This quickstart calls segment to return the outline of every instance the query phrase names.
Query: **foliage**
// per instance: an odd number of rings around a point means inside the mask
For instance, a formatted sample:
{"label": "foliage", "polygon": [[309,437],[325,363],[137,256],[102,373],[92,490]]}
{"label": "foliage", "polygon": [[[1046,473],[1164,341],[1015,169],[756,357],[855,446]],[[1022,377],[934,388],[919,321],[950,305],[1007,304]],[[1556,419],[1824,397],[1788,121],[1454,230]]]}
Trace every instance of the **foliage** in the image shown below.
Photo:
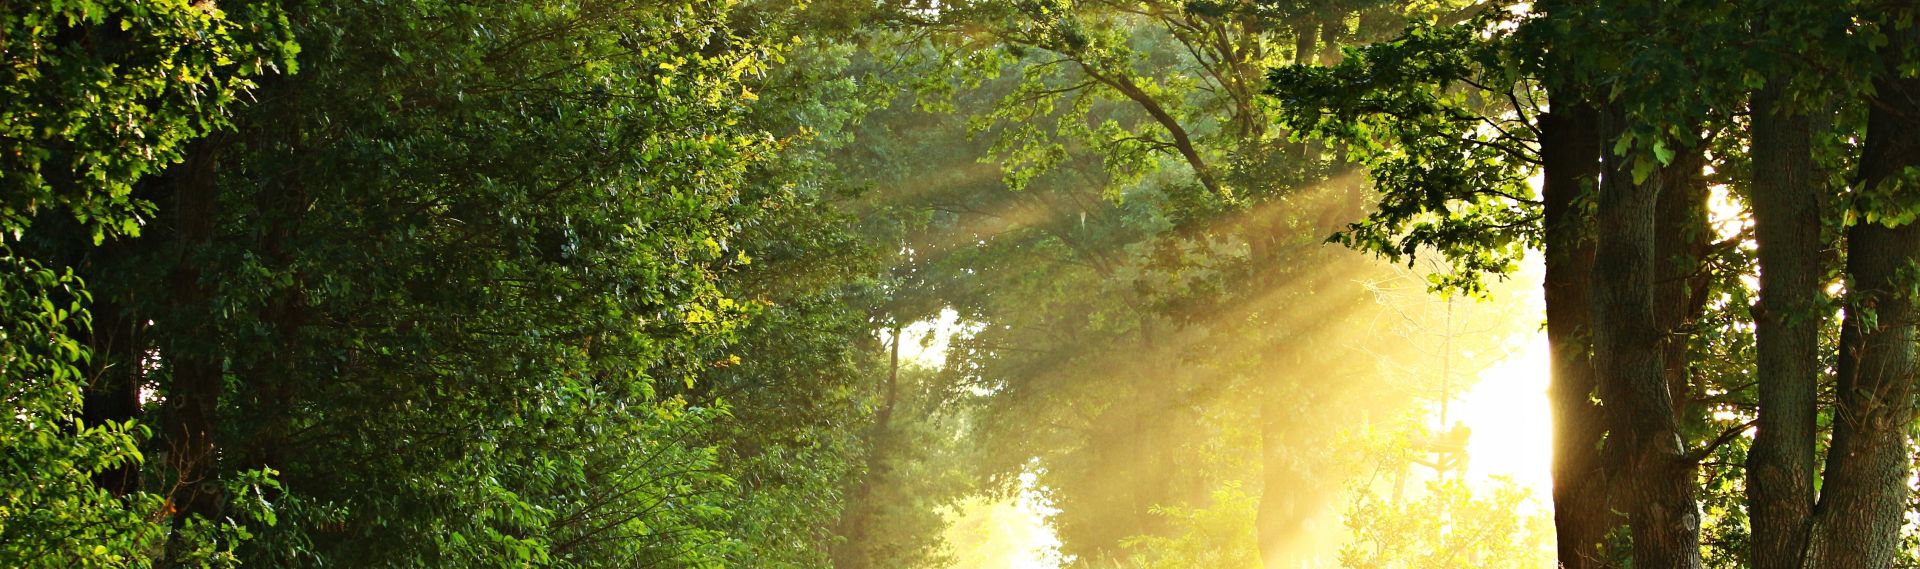
{"label": "foliage", "polygon": [[37,212],[74,216],[92,230],[95,243],[109,236],[138,235],[141,224],[153,214],[153,206],[131,196],[134,183],[182,160],[185,145],[226,125],[230,107],[256,85],[254,79],[265,74],[294,71],[292,56],[298,52],[283,15],[269,3],[242,3],[231,13],[207,4],[178,0],[149,1],[87,0],[12,6],[0,18],[0,53],[6,53],[7,71],[0,78],[0,152],[0,223],[15,240]]}
{"label": "foliage", "polygon": [[0,441],[8,475],[0,482],[0,563],[28,567],[142,567],[165,541],[195,544],[205,555],[174,560],[182,566],[228,565],[233,544],[245,531],[224,520],[169,531],[161,495],[137,491],[118,496],[93,481],[112,470],[135,468],[145,459],[139,445],[151,431],[135,421],[83,421],[83,405],[95,355],[88,341],[91,296],[73,270],[26,242],[37,218],[52,226],[79,223],[94,244],[138,235],[154,206],[132,195],[135,184],[180,160],[186,144],[227,124],[229,108],[255,84],[252,78],[287,67],[297,49],[287,36],[286,19],[270,5],[244,5],[233,14],[186,2],[81,2],[19,6],[0,16],[0,53],[6,53],[6,70],[0,77],[0,230],[0,332],[0,381],[7,419]]}
{"label": "foliage", "polygon": [[1429,482],[1424,496],[1396,504],[1375,498],[1360,500],[1348,522],[1355,539],[1341,554],[1342,566],[1354,568],[1434,568],[1468,566],[1496,568],[1538,567],[1552,563],[1548,543],[1550,520],[1524,487],[1502,479],[1493,479],[1487,489],[1477,491],[1468,483],[1457,478]]}
{"label": "foliage", "polygon": [[79,422],[86,350],[74,336],[86,326],[85,298],[71,274],[58,273],[34,262],[6,254],[0,269],[0,322],[6,323],[0,345],[0,399],[8,421],[0,433],[0,452],[9,475],[0,479],[0,559],[25,567],[112,567],[138,564],[138,554],[162,542],[166,528],[151,518],[162,509],[158,495],[138,494],[123,502],[92,483],[91,476],[118,465],[143,460],[137,445],[143,434],[140,426],[129,423],[87,425]]}
{"label": "foliage", "polygon": [[1451,270],[1434,283],[1439,288],[1484,293],[1483,275],[1505,276],[1515,271],[1526,249],[1539,247],[1539,205],[1525,181],[1540,160],[1533,145],[1537,132],[1530,119],[1541,112],[1536,90],[1520,75],[1507,46],[1479,39],[1476,30],[1498,21],[1486,18],[1467,25],[1444,27],[1415,24],[1392,40],[1355,48],[1343,62],[1329,67],[1289,66],[1272,71],[1268,91],[1281,101],[1280,122],[1300,134],[1343,145],[1346,156],[1363,165],[1381,199],[1374,211],[1333,238],[1343,245],[1410,264],[1418,254],[1436,254],[1449,263]]}
{"label": "foliage", "polygon": [[1132,566],[1146,569],[1195,567],[1250,568],[1260,566],[1258,539],[1253,527],[1258,501],[1233,481],[1211,491],[1210,502],[1204,507],[1161,506],[1155,508],[1154,513],[1168,518],[1174,528],[1172,537],[1144,536],[1123,541],[1123,546],[1134,552]]}
{"label": "foliage", "polygon": [[[510,3],[81,0],[6,4],[0,24],[0,411],[0,566],[939,567],[981,543],[949,529],[964,508],[999,525],[1011,499],[1042,501],[1063,562],[1080,566],[1251,567],[1330,562],[1328,551],[1288,545],[1347,527],[1347,567],[1535,566],[1543,559],[1544,521],[1516,485],[1477,486],[1443,475],[1410,500],[1355,481],[1369,468],[1404,474],[1437,444],[1428,424],[1528,319],[1483,304],[1535,285],[1522,260],[1545,249],[1552,271],[1608,242],[1584,226],[1625,190],[1699,189],[1660,213],[1714,212],[1718,226],[1658,220],[1659,348],[1674,427],[1700,510],[1708,566],[1753,564],[1745,429],[1760,411],[1757,191],[1760,101],[1808,117],[1817,194],[1819,369],[1843,368],[1841,321],[1893,309],[1856,299],[1852,233],[1911,225],[1910,167],[1859,183],[1886,134],[1886,98],[1911,70],[1910,14],[1854,2],[1669,5],[1633,0],[1528,4],[1370,0],[536,1]],[[1556,124],[1588,106],[1597,117],[1576,195],[1536,195]],[[898,360],[905,329],[944,341],[943,366]],[[1828,388],[1815,406],[1822,453],[1852,391]],[[1562,350],[1560,364],[1610,362],[1611,351]],[[1558,345],[1608,337],[1588,324]],[[1556,211],[1578,231],[1548,231]]]}
{"label": "foliage", "polygon": [[742,181],[755,155],[769,151],[767,136],[743,126],[743,79],[763,70],[773,56],[764,46],[729,35],[724,4],[521,3],[507,9],[425,4],[311,6],[299,13],[299,36],[312,63],[249,110],[224,160],[219,240],[194,254],[221,276],[211,302],[227,307],[207,344],[174,348],[231,351],[230,371],[243,379],[230,404],[243,412],[224,428],[285,474],[286,500],[304,515],[249,552],[257,563],[506,566],[531,563],[591,567],[637,559],[713,567],[726,547],[719,501],[734,482],[717,468],[717,451],[700,442],[724,416],[724,401],[694,402],[662,393],[658,382],[694,382],[712,363],[689,359],[736,329],[743,312],[716,284],[721,270],[748,260],[731,244]]}

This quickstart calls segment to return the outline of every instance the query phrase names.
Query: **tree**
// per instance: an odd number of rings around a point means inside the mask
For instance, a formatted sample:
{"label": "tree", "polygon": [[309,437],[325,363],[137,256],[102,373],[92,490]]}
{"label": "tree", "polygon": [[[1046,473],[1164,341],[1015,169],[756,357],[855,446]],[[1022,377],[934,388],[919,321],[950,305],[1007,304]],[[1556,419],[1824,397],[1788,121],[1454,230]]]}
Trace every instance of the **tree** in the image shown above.
{"label": "tree", "polygon": [[[6,330],[0,375],[9,422],[0,431],[0,447],[9,464],[0,490],[0,563],[18,566],[118,566],[142,563],[143,552],[169,539],[161,498],[135,484],[132,473],[145,458],[138,446],[149,429],[124,416],[98,413],[95,392],[112,391],[122,401],[136,397],[135,386],[110,380],[128,365],[98,345],[105,330],[91,328],[91,295],[71,267],[71,259],[110,239],[117,244],[139,235],[153,213],[154,203],[135,193],[143,179],[181,161],[194,141],[225,128],[231,107],[254,86],[253,78],[290,67],[294,49],[281,14],[270,5],[244,5],[231,12],[185,2],[75,2],[17,7],[0,16],[0,38],[8,69],[0,78],[0,206],[0,329]],[[229,551],[201,542],[173,561],[182,565],[219,564]],[[184,544],[221,529],[174,526],[173,541]]]}
{"label": "tree", "polygon": [[[164,494],[174,528],[165,551],[107,550],[126,564],[235,560],[286,566],[321,564],[600,565],[636,560],[712,565],[728,545],[719,494],[733,485],[702,435],[725,417],[723,402],[705,406],[663,394],[656,384],[704,376],[713,361],[692,359],[733,332],[745,312],[717,284],[726,268],[747,261],[727,243],[743,221],[780,194],[741,195],[747,169],[772,146],[765,134],[744,124],[747,78],[765,69],[775,52],[754,38],[731,34],[723,4],[526,4],[498,10],[428,4],[298,6],[286,14],[251,5],[231,24],[205,5],[108,6],[130,17],[88,3],[40,20],[59,46],[97,46],[110,56],[127,29],[187,45],[127,52],[134,66],[75,62],[76,97],[138,118],[142,103],[166,106],[151,131],[125,126],[129,149],[154,154],[162,168],[80,156],[102,188],[99,199],[71,193],[80,220],[115,231],[160,206],[145,235],[100,249],[73,248],[69,230],[37,221],[30,239],[96,284],[103,326],[90,340],[103,356],[88,412],[106,429],[131,430],[135,421],[159,426],[146,451],[165,454],[131,485]],[[245,109],[225,110],[245,81],[280,59],[241,50],[235,36],[285,48],[289,33],[303,45],[301,74],[264,80]],[[51,132],[79,151],[107,141],[71,137],[93,122]],[[92,82],[117,69],[136,71],[128,82]],[[165,75],[136,66],[155,53],[185,60],[155,59]],[[186,139],[231,121],[232,129],[188,144]],[[117,208],[133,212],[113,219],[94,215]]]}
{"label": "tree", "polygon": [[[1475,36],[1416,27],[1394,42],[1366,48],[1336,71],[1276,71],[1273,88],[1298,109],[1296,124],[1319,124],[1318,136],[1349,142],[1363,159],[1391,167],[1410,156],[1433,156],[1440,162],[1372,172],[1387,195],[1428,196],[1417,208],[1383,210],[1348,234],[1349,243],[1394,256],[1434,251],[1474,274],[1497,272],[1504,241],[1429,230],[1479,220],[1474,195],[1523,181],[1524,168],[1454,185],[1455,173],[1474,166],[1471,148],[1420,155],[1421,143],[1448,143],[1433,120],[1483,121],[1491,128],[1455,132],[1470,146],[1537,148],[1544,171],[1544,224],[1524,226],[1548,257],[1548,330],[1559,345],[1555,374],[1560,460],[1556,473],[1561,562],[1571,567],[1611,563],[1608,510],[1627,512],[1635,565],[1699,564],[1696,465],[1757,421],[1762,427],[1749,462],[1756,563],[1849,567],[1891,564],[1899,531],[1887,505],[1906,491],[1890,480],[1906,468],[1881,449],[1906,448],[1901,435],[1850,419],[1865,416],[1906,417],[1904,407],[1881,401],[1880,374],[1854,372],[1855,358],[1873,358],[1878,372],[1909,369],[1903,350],[1865,349],[1869,339],[1906,333],[1900,324],[1859,327],[1863,304],[1904,313],[1881,259],[1897,259],[1904,214],[1881,208],[1900,200],[1885,193],[1887,149],[1900,147],[1899,107],[1876,97],[1901,90],[1888,47],[1863,70],[1854,56],[1904,10],[1872,8],[1873,18],[1849,21],[1847,14],[1864,6],[1791,7],[1761,3],[1749,14],[1686,8],[1664,10],[1634,1],[1541,4],[1510,28],[1471,23],[1466,30],[1496,30]],[[1714,338],[1747,333],[1737,328],[1699,329],[1705,298],[1745,298],[1737,281],[1703,277],[1696,286],[1665,287],[1743,246],[1758,251],[1761,284],[1758,412],[1729,411],[1732,421],[1689,411],[1688,398],[1704,403],[1743,387],[1709,382],[1692,364],[1675,364],[1710,345],[1675,346],[1675,337]],[[1822,293],[1822,204],[1851,199],[1847,250],[1849,287],[1846,331],[1838,346],[1840,391],[1827,470],[1814,479]],[[1758,236],[1701,242],[1700,159],[1740,192],[1750,187]],[[1840,125],[1832,101],[1859,92],[1869,101],[1866,145],[1821,147],[1814,124]],[[1535,80],[1549,103],[1547,113],[1529,113],[1522,94],[1510,108],[1465,106],[1445,95],[1463,89],[1512,94],[1532,93]],[[1848,162],[1858,152],[1860,185],[1844,195],[1809,179]],[[1751,140],[1751,171],[1745,171],[1746,147],[1712,140]],[[1815,148],[1838,148],[1838,158],[1816,163]],[[1463,66],[1448,49],[1485,54]],[[1809,522],[1825,544],[1802,545]],[[1851,529],[1842,534],[1818,519],[1825,514]],[[1760,31],[1750,45],[1720,39]],[[1490,204],[1524,212],[1526,199]],[[1359,92],[1356,105],[1325,94]],[[1590,271],[1595,279],[1587,291],[1578,279]],[[1813,506],[1815,484],[1822,502],[1849,506]],[[1423,75],[1400,74],[1403,69],[1439,71]],[[1591,233],[1580,229],[1591,210]],[[1645,33],[1685,27],[1687,33]]]}
{"label": "tree", "polygon": [[1528,493],[1508,481],[1495,480],[1493,489],[1479,496],[1461,480],[1432,482],[1423,497],[1399,505],[1376,500],[1368,500],[1359,505],[1363,513],[1348,523],[1355,532],[1356,541],[1342,552],[1342,566],[1356,569],[1454,567],[1468,564],[1486,567],[1535,567],[1543,561],[1547,518],[1526,516]]}

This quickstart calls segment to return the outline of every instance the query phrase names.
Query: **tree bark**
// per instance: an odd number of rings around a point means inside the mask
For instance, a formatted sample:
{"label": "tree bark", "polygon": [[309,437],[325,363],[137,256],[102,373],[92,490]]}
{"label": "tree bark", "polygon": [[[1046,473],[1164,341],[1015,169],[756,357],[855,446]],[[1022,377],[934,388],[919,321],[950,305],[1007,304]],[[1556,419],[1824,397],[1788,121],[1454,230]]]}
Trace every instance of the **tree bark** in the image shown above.
{"label": "tree bark", "polygon": [[1914,340],[1912,299],[1899,289],[1909,287],[1909,278],[1898,274],[1914,260],[1914,252],[1920,249],[1920,234],[1912,224],[1895,229],[1864,222],[1848,232],[1848,266],[1852,288],[1842,332],[1834,432],[1808,547],[1808,566],[1818,568],[1889,567],[1897,550],[1902,517],[1906,509],[1908,466],[1906,429],[1913,419]]}
{"label": "tree bark", "polygon": [[1654,287],[1655,324],[1661,334],[1662,374],[1673,402],[1673,411],[1679,420],[1694,416],[1690,377],[1691,363],[1689,351],[1693,328],[1706,304],[1710,277],[1704,266],[1714,243],[1708,210],[1709,189],[1703,174],[1706,157],[1703,147],[1684,151],[1659,171],[1661,189],[1655,220],[1656,279]]}
{"label": "tree bark", "polygon": [[[1592,281],[1594,371],[1598,376],[1610,427],[1605,452],[1622,471],[1620,477],[1633,539],[1634,567],[1697,568],[1701,565],[1698,543],[1699,517],[1694,498],[1694,466],[1686,455],[1666,380],[1662,349],[1663,335],[1656,323],[1654,292],[1657,271],[1655,222],[1663,177],[1651,176],[1642,184],[1631,180],[1629,158],[1605,153],[1602,186],[1595,205],[1595,252]],[[1609,135],[1622,132],[1626,116],[1617,108],[1603,113]]]}
{"label": "tree bark", "polygon": [[1294,34],[1294,64],[1313,65],[1318,64],[1317,49],[1319,43],[1318,36],[1320,26],[1317,21],[1309,19],[1303,22],[1295,25]]}
{"label": "tree bark", "polygon": [[898,399],[898,381],[900,366],[900,348],[903,327],[897,320],[890,328],[888,371],[873,393],[879,400],[872,424],[868,428],[866,436],[865,471],[849,493],[838,526],[838,533],[847,539],[832,548],[833,566],[859,569],[873,566],[871,535],[876,518],[872,495],[876,479],[889,469],[885,461],[891,448],[891,423]]}
{"label": "tree bark", "polygon": [[1262,565],[1265,569],[1290,569],[1301,567],[1304,561],[1299,554],[1297,546],[1316,502],[1311,496],[1314,479],[1302,464],[1301,453],[1287,435],[1289,428],[1299,417],[1289,414],[1278,399],[1268,395],[1260,406],[1262,469],[1262,487],[1255,520]]}
{"label": "tree bark", "polygon": [[[252,397],[247,408],[253,428],[245,443],[246,466],[284,472],[293,430],[294,408],[300,394],[300,346],[307,345],[299,335],[307,320],[307,299],[304,293],[304,280],[298,270],[295,251],[299,236],[300,223],[310,201],[304,189],[297,181],[267,185],[255,197],[255,213],[264,226],[259,244],[259,256],[270,270],[292,273],[288,283],[273,290],[256,314],[267,333],[263,346],[283,347],[247,355],[247,368],[240,372],[244,387]],[[266,488],[265,493],[270,500],[279,496],[279,488]]]}
{"label": "tree bark", "polygon": [[1201,155],[1186,128],[1156,99],[1123,73],[1108,75],[1102,73],[1089,63],[1081,62],[1080,67],[1088,76],[1112,88],[1141,106],[1155,122],[1167,130],[1174,148],[1194,171],[1197,181],[1209,192],[1218,196],[1227,196],[1226,191],[1218,181],[1211,167]]}
{"label": "tree bark", "polygon": [[173,293],[168,335],[171,341],[163,350],[171,381],[165,394],[166,419],[162,433],[169,465],[177,477],[166,496],[177,525],[190,516],[218,519],[223,501],[216,465],[216,415],[223,389],[223,369],[217,352],[210,307],[211,289],[203,275],[204,254],[212,244],[215,227],[217,188],[216,145],[205,139],[192,144],[174,176],[176,230],[180,251],[170,277]]}
{"label": "tree bark", "polygon": [[1599,407],[1592,403],[1598,380],[1591,366],[1589,283],[1594,251],[1579,204],[1580,197],[1598,178],[1601,151],[1597,109],[1580,97],[1550,93],[1551,112],[1540,116],[1543,180],[1546,331],[1552,351],[1550,397],[1554,416],[1553,496],[1558,565],[1568,569],[1589,569],[1609,566],[1602,544],[1607,534],[1624,521],[1611,510],[1605,465],[1598,451],[1606,427]]}
{"label": "tree bark", "polygon": [[1747,475],[1752,550],[1749,558],[1755,569],[1798,569],[1805,550],[1814,501],[1816,396],[1819,373],[1818,333],[1824,319],[1820,311],[1820,195],[1814,186],[1809,123],[1806,115],[1778,107],[1779,83],[1771,81],[1769,88],[1752,94],[1751,153],[1753,164],[1752,209],[1760,273],[1759,300],[1752,310],[1756,328],[1758,400],[1757,431],[1748,456]]}
{"label": "tree bark", "polygon": [[[1907,432],[1914,418],[1915,345],[1914,264],[1920,257],[1920,226],[1910,222],[1893,228],[1865,217],[1847,231],[1848,296],[1840,346],[1834,431],[1809,539],[1807,566],[1818,568],[1889,567],[1897,553],[1908,495],[1909,454]],[[1900,78],[1898,71],[1905,52],[1920,41],[1912,27],[1901,29],[1888,22],[1889,44],[1882,48],[1883,65],[1869,105],[1868,125],[1860,165],[1861,191],[1910,203],[1915,189],[1895,185],[1905,169],[1920,166],[1920,78]]]}
{"label": "tree bark", "polygon": [[[139,394],[142,358],[145,350],[140,338],[143,325],[120,303],[101,296],[96,298],[90,310],[93,320],[88,342],[92,363],[83,402],[83,421],[89,427],[138,419],[140,413]],[[129,461],[95,474],[93,479],[96,486],[117,497],[124,497],[140,488],[140,469],[137,463]],[[102,250],[125,246],[116,242]]]}

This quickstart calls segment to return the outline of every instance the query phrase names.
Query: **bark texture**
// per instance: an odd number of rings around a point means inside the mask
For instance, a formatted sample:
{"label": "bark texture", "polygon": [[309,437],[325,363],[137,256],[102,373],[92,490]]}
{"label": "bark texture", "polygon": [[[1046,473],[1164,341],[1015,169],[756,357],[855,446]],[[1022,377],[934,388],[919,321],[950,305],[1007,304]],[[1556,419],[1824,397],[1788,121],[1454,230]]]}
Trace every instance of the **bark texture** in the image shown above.
{"label": "bark texture", "polygon": [[[310,203],[303,186],[296,183],[268,184],[255,195],[255,215],[266,222],[258,244],[259,258],[275,271],[289,273],[290,281],[272,291],[267,300],[255,313],[270,335],[271,343],[289,348],[237,358],[247,366],[238,373],[244,381],[242,390],[249,399],[243,403],[255,418],[255,429],[246,437],[244,453],[248,467],[285,472],[294,430],[294,408],[300,396],[300,353],[291,347],[308,345],[300,334],[308,319],[304,279],[296,263],[300,223]],[[279,488],[265,489],[268,499],[279,497]]]}
{"label": "bark texture", "polygon": [[[1895,558],[1909,493],[1907,431],[1914,419],[1915,344],[1914,263],[1920,259],[1920,224],[1908,223],[1894,227],[1864,219],[1847,232],[1848,299],[1840,346],[1833,436],[1809,541],[1807,566],[1818,568],[1889,567]],[[1909,182],[1897,183],[1906,169],[1920,165],[1920,78],[1895,79],[1901,55],[1916,44],[1918,30],[1888,25],[1890,44],[1883,48],[1883,76],[1874,82],[1876,97],[1869,102],[1868,130],[1859,167],[1861,192],[1910,207],[1916,191]]]}
{"label": "bark texture", "polygon": [[1609,566],[1601,543],[1609,532],[1624,521],[1611,508],[1605,464],[1598,451],[1606,428],[1601,409],[1592,402],[1599,383],[1591,364],[1589,290],[1594,251],[1579,204],[1580,196],[1598,180],[1601,151],[1597,110],[1581,98],[1555,93],[1550,102],[1553,111],[1539,118],[1544,169],[1545,261],[1544,295],[1546,303],[1548,340],[1552,350],[1550,397],[1554,415],[1553,496],[1558,563],[1567,569],[1588,569]]}
{"label": "bark texture", "polygon": [[[140,414],[139,393],[143,347],[140,338],[144,326],[118,302],[100,296],[92,305],[93,323],[89,337],[89,351],[93,357],[83,403],[83,419],[89,427],[138,419]],[[139,465],[130,461],[99,472],[93,478],[95,485],[117,497],[124,497],[140,488],[141,481]]]}
{"label": "bark texture", "polygon": [[1747,466],[1752,562],[1755,569],[1797,569],[1805,549],[1814,500],[1816,397],[1819,373],[1818,334],[1823,318],[1820,312],[1820,194],[1813,185],[1809,122],[1806,115],[1779,109],[1777,86],[1753,94],[1751,137],[1753,167],[1752,206],[1760,274],[1759,300],[1753,309],[1757,340],[1758,423]]}
{"label": "bark texture", "polygon": [[161,349],[172,379],[166,395],[162,435],[170,466],[176,477],[166,496],[176,524],[191,516],[218,519],[223,501],[216,466],[216,413],[223,391],[223,371],[215,346],[206,344],[218,335],[211,332],[211,286],[203,276],[201,254],[212,245],[217,207],[217,162],[214,142],[203,141],[190,145],[186,158],[173,175],[175,227],[181,249],[170,279],[174,292],[169,345]]}
{"label": "bark texture", "polygon": [[1695,417],[1695,401],[1691,381],[1690,341],[1698,319],[1706,304],[1710,277],[1704,266],[1714,245],[1708,210],[1709,189],[1703,174],[1706,157],[1702,147],[1682,152],[1659,172],[1661,191],[1658,198],[1655,222],[1656,279],[1653,290],[1656,328],[1661,332],[1662,374],[1672,398],[1673,410],[1677,418]]}
{"label": "bark texture", "polygon": [[[1694,463],[1687,458],[1665,372],[1662,332],[1657,324],[1654,291],[1657,273],[1655,224],[1663,176],[1652,176],[1640,184],[1631,180],[1629,159],[1608,153],[1595,209],[1595,252],[1592,281],[1594,371],[1601,379],[1600,392],[1605,403],[1609,427],[1605,452],[1620,471],[1625,510],[1629,514],[1635,567],[1696,568],[1701,565],[1698,543],[1699,517],[1694,497]],[[1610,125],[1604,132],[1618,132],[1625,114],[1611,109],[1602,115]]]}

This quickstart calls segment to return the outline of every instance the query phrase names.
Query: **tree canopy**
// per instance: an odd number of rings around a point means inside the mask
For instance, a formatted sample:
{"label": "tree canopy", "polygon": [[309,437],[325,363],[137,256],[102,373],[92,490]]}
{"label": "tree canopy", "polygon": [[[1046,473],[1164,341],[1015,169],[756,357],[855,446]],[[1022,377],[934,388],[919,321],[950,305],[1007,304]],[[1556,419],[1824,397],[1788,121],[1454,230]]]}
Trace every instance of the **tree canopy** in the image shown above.
{"label": "tree canopy", "polygon": [[[1920,8],[1907,1],[1419,0],[558,1],[64,0],[0,5],[0,564],[23,567],[977,567],[1016,562],[1092,568],[1726,567],[1920,567],[1913,479],[1920,243]],[[1485,426],[1526,412],[1550,446],[1503,449]],[[1540,472],[1490,471],[1503,455]],[[1490,408],[1483,388],[1512,390]]]}

